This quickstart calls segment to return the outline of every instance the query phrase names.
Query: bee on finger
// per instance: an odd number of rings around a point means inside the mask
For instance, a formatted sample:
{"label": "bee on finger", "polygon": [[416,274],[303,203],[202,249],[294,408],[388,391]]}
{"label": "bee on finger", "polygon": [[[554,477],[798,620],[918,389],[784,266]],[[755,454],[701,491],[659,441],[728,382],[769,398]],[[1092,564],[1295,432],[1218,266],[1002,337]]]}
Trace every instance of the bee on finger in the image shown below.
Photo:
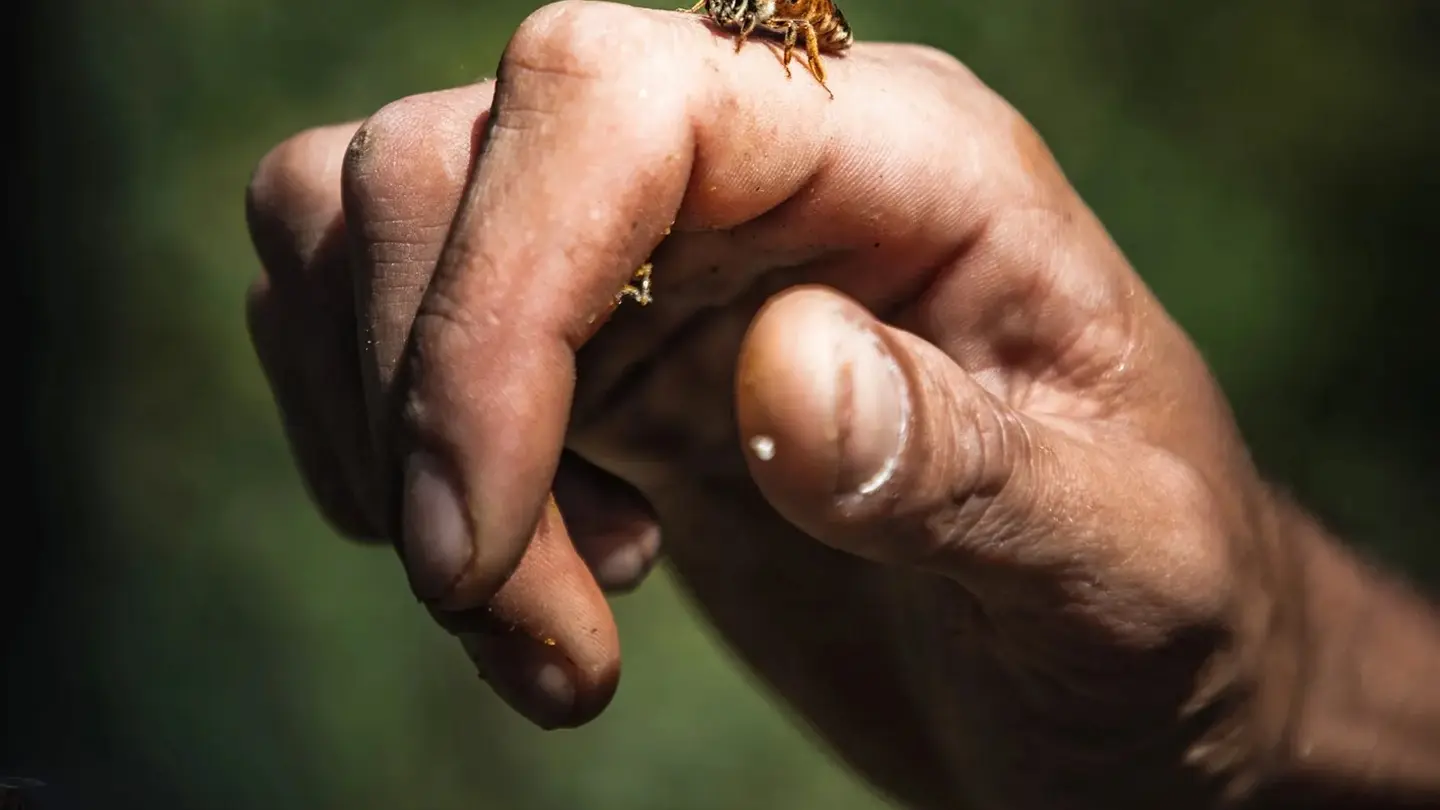
{"label": "bee on finger", "polygon": [[848,49],[853,41],[853,33],[834,0],[698,0],[693,7],[681,10],[690,13],[704,13],[720,27],[737,30],[736,53],[740,50],[748,38],[757,28],[783,38],[782,62],[787,78],[791,76],[790,66],[795,48],[802,38],[806,52],[808,70],[833,99],[834,95],[826,83],[822,53],[839,54]]}

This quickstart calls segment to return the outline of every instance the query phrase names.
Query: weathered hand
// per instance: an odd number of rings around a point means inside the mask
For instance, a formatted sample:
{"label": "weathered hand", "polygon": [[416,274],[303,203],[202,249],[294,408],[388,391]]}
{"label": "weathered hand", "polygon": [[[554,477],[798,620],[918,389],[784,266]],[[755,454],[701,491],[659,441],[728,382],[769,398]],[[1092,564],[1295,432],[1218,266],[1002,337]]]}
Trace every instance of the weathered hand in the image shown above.
{"label": "weathered hand", "polygon": [[[732,647],[856,768],[914,807],[1115,807],[1162,795],[1170,806],[1211,797],[1205,775],[1247,768],[1273,731],[1232,694],[1247,665],[1230,655],[1266,544],[1269,501],[1201,358],[1122,257],[1023,119],[951,58],[922,47],[862,43],[826,64],[834,101],[808,75],[787,81],[774,53],[758,42],[740,52],[698,17],[570,1],[538,10],[513,36],[496,81],[391,103],[363,124],[311,130],[284,143],[262,161],[250,188],[249,218],[266,273],[250,298],[251,329],[312,492],[333,523],[351,535],[397,539],[413,586],[513,706],[544,726],[583,724],[605,707],[619,677],[618,637],[601,589],[634,585],[658,552],[658,525],[675,568]],[[654,250],[656,304],[611,309],[615,293]]]}

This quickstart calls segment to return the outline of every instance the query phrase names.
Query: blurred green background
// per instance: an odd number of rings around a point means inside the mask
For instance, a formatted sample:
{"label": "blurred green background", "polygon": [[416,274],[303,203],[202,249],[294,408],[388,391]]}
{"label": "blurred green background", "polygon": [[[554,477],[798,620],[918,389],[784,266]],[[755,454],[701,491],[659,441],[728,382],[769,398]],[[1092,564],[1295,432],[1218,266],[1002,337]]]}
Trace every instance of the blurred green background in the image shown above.
{"label": "blurred green background", "polygon": [[[662,575],[616,604],[625,645],[625,678],[611,711],[585,730],[545,734],[528,728],[479,686],[463,656],[417,607],[390,552],[359,549],[335,538],[308,508],[244,333],[241,297],[255,269],[240,207],[249,169],[269,147],[303,126],[364,116],[391,99],[489,75],[510,32],[537,3],[508,0],[203,0],[126,3],[71,0],[34,11],[30,157],[11,169],[30,189],[10,211],[33,244],[18,275],[32,340],[23,479],[33,488],[16,506],[39,527],[14,531],[2,582],[9,618],[0,774],[41,777],[52,806],[218,808],[875,808],[882,804],[814,749],[728,659]],[[1135,0],[847,0],[843,8],[860,38],[923,41],[957,54],[1032,119],[1111,232],[1212,361],[1264,468],[1366,549],[1431,585],[1440,580],[1434,325],[1439,293],[1434,199],[1440,188],[1440,4],[1421,2],[1139,2]]]}

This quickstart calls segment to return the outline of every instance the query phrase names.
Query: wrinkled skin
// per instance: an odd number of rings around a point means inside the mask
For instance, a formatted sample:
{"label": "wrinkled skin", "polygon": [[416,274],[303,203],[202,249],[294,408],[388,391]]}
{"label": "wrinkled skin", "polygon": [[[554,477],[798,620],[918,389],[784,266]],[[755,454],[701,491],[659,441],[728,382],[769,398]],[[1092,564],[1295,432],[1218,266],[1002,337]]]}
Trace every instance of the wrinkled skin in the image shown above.
{"label": "wrinkled skin", "polygon": [[[349,536],[395,542],[414,588],[510,704],[544,727],[583,724],[603,710],[619,680],[619,640],[603,592],[632,588],[663,552],[732,649],[855,769],[912,807],[1109,807],[1206,804],[1216,763],[1182,764],[1217,723],[1243,723],[1243,708],[1196,695],[1233,636],[1243,568],[1265,541],[1266,497],[1209,372],[1018,114],[952,58],[922,47],[865,43],[827,64],[835,100],[812,82],[788,81],[768,48],[742,50],[699,17],[569,1],[539,9],[514,35],[495,82],[418,95],[388,105],[366,121],[311,130],[282,143],[259,164],[247,208],[264,273],[250,295],[250,327],[309,488],[330,521]],[[654,249],[656,304],[611,309],[614,294]],[[458,505],[444,501],[445,481],[462,494]]]}

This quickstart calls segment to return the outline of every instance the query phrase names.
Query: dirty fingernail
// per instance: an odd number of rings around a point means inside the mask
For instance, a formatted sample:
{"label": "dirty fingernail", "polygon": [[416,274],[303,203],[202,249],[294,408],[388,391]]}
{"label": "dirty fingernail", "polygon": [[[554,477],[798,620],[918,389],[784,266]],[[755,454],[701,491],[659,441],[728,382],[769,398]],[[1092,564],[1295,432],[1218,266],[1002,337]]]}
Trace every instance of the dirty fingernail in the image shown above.
{"label": "dirty fingernail", "polygon": [[411,588],[418,598],[428,602],[444,598],[468,566],[473,553],[469,527],[458,491],[446,469],[433,455],[419,451],[407,460],[404,488],[401,552]]}
{"label": "dirty fingernail", "polygon": [[878,335],[868,328],[856,326],[839,332],[835,346],[836,394],[834,403],[837,434],[840,439],[840,491],[868,494],[879,488],[892,474],[898,459],[908,418],[908,390],[897,361]]}

